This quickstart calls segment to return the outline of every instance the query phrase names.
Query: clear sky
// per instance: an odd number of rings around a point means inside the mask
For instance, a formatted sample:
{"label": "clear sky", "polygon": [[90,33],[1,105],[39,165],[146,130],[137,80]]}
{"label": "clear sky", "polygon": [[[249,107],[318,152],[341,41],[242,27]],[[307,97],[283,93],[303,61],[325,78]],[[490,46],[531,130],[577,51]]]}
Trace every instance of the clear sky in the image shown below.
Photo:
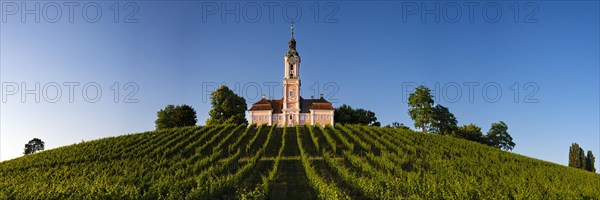
{"label": "clear sky", "polygon": [[247,99],[249,106],[263,94],[280,98],[282,89],[283,59],[290,36],[290,22],[295,20],[297,47],[301,57],[302,95],[306,98],[322,93],[337,106],[344,104],[372,110],[384,125],[396,121],[412,126],[412,122],[407,113],[406,97],[417,84],[424,83],[433,90],[437,102],[449,108],[462,124],[475,123],[486,133],[492,123],[502,120],[507,123],[516,144],[515,153],[567,165],[569,145],[574,141],[600,158],[600,97],[599,64],[600,7],[598,1],[559,1],[527,2],[515,1],[481,2],[346,1],[342,2],[210,1],[160,1],[121,2],[123,1],[74,2],[30,1],[0,1],[0,57],[2,90],[0,148],[0,161],[22,156],[24,144],[36,136],[45,141],[47,149],[105,137],[152,130],[157,111],[168,104],[188,104],[196,109],[200,126],[207,119],[210,106],[207,96],[217,84],[225,83]]}

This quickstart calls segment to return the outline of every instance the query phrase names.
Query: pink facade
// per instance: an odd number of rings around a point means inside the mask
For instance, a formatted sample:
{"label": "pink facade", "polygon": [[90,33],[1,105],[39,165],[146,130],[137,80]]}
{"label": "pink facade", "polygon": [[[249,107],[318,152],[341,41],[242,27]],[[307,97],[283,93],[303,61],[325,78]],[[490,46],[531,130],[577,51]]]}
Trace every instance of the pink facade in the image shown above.
{"label": "pink facade", "polygon": [[283,92],[284,96],[280,99],[273,100],[273,99],[268,100],[263,96],[261,100],[253,104],[249,110],[248,121],[252,124],[262,125],[261,124],[284,126],[294,126],[295,124],[302,125],[306,124],[315,125],[334,125],[334,109],[331,103],[321,97],[317,99],[305,99],[301,97],[300,92],[301,87],[300,72],[300,66],[301,60],[296,48],[296,42],[294,38],[293,25],[292,27],[292,36],[289,42],[289,48],[284,58],[284,69]]}

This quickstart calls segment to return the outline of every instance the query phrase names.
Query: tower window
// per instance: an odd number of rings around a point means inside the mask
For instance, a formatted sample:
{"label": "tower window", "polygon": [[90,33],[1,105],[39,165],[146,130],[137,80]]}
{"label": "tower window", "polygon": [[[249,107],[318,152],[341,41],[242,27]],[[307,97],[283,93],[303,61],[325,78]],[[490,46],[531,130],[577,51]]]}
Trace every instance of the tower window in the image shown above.
{"label": "tower window", "polygon": [[292,97],[293,97],[293,90],[289,92],[289,96]]}
{"label": "tower window", "polygon": [[292,65],[290,65],[290,70],[294,70],[294,66]]}

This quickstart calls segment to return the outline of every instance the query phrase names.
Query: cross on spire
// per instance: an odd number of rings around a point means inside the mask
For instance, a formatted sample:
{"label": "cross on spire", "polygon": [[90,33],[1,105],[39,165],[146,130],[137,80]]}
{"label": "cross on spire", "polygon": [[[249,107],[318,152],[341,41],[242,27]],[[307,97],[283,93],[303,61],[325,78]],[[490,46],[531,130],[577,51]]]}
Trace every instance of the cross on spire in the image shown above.
{"label": "cross on spire", "polygon": [[[290,51],[291,50],[293,50],[294,53],[291,54],[297,54],[297,52],[295,50],[296,46],[296,42],[294,36],[294,23],[292,20],[291,29],[291,37],[288,43]],[[288,51],[288,55],[289,54],[292,52]]]}
{"label": "cross on spire", "polygon": [[294,37],[294,23],[292,20],[291,29],[291,35],[293,39]]}

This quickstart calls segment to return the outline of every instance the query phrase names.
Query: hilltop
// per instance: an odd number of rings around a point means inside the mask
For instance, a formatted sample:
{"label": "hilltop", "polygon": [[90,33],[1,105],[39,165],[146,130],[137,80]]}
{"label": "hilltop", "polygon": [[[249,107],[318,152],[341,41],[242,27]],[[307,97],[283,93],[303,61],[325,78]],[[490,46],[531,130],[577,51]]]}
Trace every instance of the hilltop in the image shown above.
{"label": "hilltop", "polygon": [[418,133],[408,130],[351,125],[330,127],[319,127],[277,128],[265,126],[221,125],[167,129],[100,139],[49,150],[0,163],[0,199],[181,199],[185,198],[206,199],[268,198],[273,199],[394,199],[401,198],[434,199],[596,199],[600,196],[600,175],[503,151],[473,142],[446,136]]}

